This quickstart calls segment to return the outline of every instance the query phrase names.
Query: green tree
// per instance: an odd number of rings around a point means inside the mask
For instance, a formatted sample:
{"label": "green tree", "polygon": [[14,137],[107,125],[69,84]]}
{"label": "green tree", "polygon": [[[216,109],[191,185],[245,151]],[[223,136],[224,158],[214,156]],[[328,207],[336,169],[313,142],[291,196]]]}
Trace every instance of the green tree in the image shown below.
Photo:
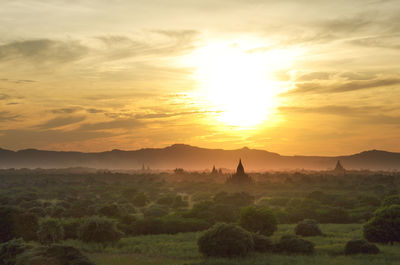
{"label": "green tree", "polygon": [[79,235],[80,239],[85,242],[94,242],[101,243],[104,245],[111,243],[117,242],[121,237],[122,233],[118,230],[114,221],[108,218],[102,217],[94,216],[89,218],[84,222],[80,228]]}
{"label": "green tree", "polygon": [[262,234],[262,235],[269,236],[273,234],[277,229],[277,221],[275,217],[271,211],[265,208],[246,207],[242,209],[239,222],[240,226],[249,231]]}
{"label": "green tree", "polygon": [[62,240],[64,236],[64,232],[63,227],[61,223],[58,219],[50,218],[46,218],[42,220],[41,220],[39,224],[39,227],[37,233],[39,241],[41,244],[48,245],[56,243]]}
{"label": "green tree", "polygon": [[400,205],[394,205],[379,209],[375,212],[375,216],[366,223],[363,228],[364,237],[369,241],[373,242],[388,243],[392,244],[395,242],[400,242]]}
{"label": "green tree", "polygon": [[233,224],[228,224],[220,223],[215,225],[205,232],[198,240],[199,251],[206,256],[228,257],[239,256],[244,256],[248,254],[253,249],[254,245],[252,235],[247,231]]}

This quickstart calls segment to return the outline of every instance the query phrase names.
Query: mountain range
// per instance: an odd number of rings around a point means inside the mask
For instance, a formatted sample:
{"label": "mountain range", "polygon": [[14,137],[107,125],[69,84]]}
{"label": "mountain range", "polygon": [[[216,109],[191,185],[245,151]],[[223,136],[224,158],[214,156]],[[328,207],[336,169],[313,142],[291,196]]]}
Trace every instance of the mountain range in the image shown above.
{"label": "mountain range", "polygon": [[116,150],[94,153],[59,151],[50,151],[31,149],[13,151],[0,148],[0,168],[57,168],[80,167],[107,169],[140,169],[143,165],[152,169],[166,170],[177,168],[182,168],[186,170],[201,170],[210,169],[214,165],[218,168],[234,169],[241,158],[245,167],[248,171],[279,170],[297,170],[301,169],[312,170],[328,170],[333,169],[339,159],[346,169],[393,170],[400,170],[400,153],[375,150],[366,151],[352,155],[336,156],[285,156],[263,150],[244,148],[235,150],[209,149],[182,144],[175,144],[164,148],[147,148],[130,151]]}

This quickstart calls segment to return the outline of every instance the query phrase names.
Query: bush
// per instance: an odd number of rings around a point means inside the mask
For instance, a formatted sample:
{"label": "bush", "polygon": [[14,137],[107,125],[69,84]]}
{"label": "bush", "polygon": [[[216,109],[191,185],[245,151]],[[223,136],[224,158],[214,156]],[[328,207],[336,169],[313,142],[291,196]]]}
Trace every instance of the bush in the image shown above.
{"label": "bush", "polygon": [[132,202],[134,206],[138,207],[142,207],[146,205],[148,201],[148,199],[145,193],[141,192],[137,193],[134,197]]}
{"label": "bush", "polygon": [[56,243],[62,240],[64,236],[64,231],[62,226],[59,220],[52,218],[46,218],[42,220],[41,220],[39,224],[39,227],[37,233],[39,241],[41,244],[48,245],[55,243]]}
{"label": "bush", "polygon": [[393,205],[400,205],[400,196],[398,195],[391,195],[386,197],[385,197],[382,202],[382,207],[385,207]]}
{"label": "bush", "polygon": [[151,205],[143,210],[143,214],[145,218],[156,218],[164,216],[168,214],[169,213],[168,209],[163,206],[159,205]]}
{"label": "bush", "polygon": [[159,219],[149,218],[151,219],[142,219],[138,220],[134,223],[133,230],[133,234],[138,235],[161,234],[163,233],[163,229],[162,225],[163,225],[162,221]]}
{"label": "bush", "polygon": [[237,207],[241,207],[248,206],[254,203],[254,197],[245,192],[228,194],[229,193],[223,192],[218,192],[214,197],[214,202],[221,204],[229,204]]}
{"label": "bush", "polygon": [[117,224],[117,228],[122,231],[125,235],[133,235],[134,233],[134,225],[137,219],[134,215],[128,214],[129,215],[124,215],[119,219],[119,223]]}
{"label": "bush", "polygon": [[239,256],[244,256],[248,254],[253,248],[253,239],[250,233],[243,229],[233,224],[228,224],[220,223],[215,225],[204,233],[198,240],[199,251],[206,256],[228,257]]}
{"label": "bush", "polygon": [[92,262],[78,250],[73,247],[60,245],[55,244],[48,247],[37,247],[24,252],[24,253],[17,257],[17,261],[14,265],[36,265],[40,264],[57,265],[96,265]]}
{"label": "bush", "polygon": [[29,248],[21,239],[14,239],[0,245],[0,264],[3,265],[15,265],[17,256],[25,251]]}
{"label": "bush", "polygon": [[5,242],[10,240],[18,236],[17,233],[15,224],[16,224],[19,211],[14,207],[0,207],[0,242]]}
{"label": "bush", "polygon": [[277,229],[277,222],[275,217],[272,212],[264,208],[247,207],[242,209],[239,222],[241,227],[249,231],[262,234],[268,236],[272,235]]}
{"label": "bush", "polygon": [[318,225],[317,221],[316,221],[312,219],[306,219],[300,222],[299,222],[295,228],[295,234],[298,235],[307,237],[308,236],[318,236],[322,235],[322,233]]}
{"label": "bush", "polygon": [[79,229],[83,222],[82,219],[74,218],[68,218],[70,219],[66,219],[62,220],[62,225],[64,232],[64,239],[78,239],[79,237]]}
{"label": "bush", "polygon": [[375,216],[366,223],[363,228],[363,233],[365,238],[369,241],[373,242],[388,243],[393,244],[393,242],[400,242],[400,205],[394,205],[379,209],[375,212]]}
{"label": "bush", "polygon": [[119,217],[121,215],[121,211],[117,204],[108,204],[103,206],[98,210],[98,214],[104,216],[108,217],[115,218]]}
{"label": "bush", "polygon": [[118,230],[114,221],[105,217],[94,216],[87,219],[82,225],[79,230],[79,237],[82,241],[87,242],[93,242],[100,243],[104,244],[117,242],[122,237],[122,233]]}
{"label": "bush", "polygon": [[272,241],[267,237],[263,235],[255,233],[252,234],[252,235],[254,246],[254,250],[258,252],[265,252],[272,251],[274,246],[273,245]]}
{"label": "bush", "polygon": [[314,251],[314,246],[312,242],[296,237],[298,236],[290,235],[285,235],[281,237],[280,241],[276,244],[275,249],[278,252],[290,253],[307,254],[312,254]]}
{"label": "bush", "polygon": [[363,239],[357,239],[355,240],[351,240],[346,243],[345,248],[345,254],[347,255],[364,253],[367,254],[377,254],[380,252],[379,248],[375,245]]}

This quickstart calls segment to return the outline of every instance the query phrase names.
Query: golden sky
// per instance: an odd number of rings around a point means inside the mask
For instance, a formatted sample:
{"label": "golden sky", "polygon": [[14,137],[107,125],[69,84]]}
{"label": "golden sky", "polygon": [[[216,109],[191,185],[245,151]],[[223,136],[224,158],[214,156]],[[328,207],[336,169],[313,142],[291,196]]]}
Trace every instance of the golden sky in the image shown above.
{"label": "golden sky", "polygon": [[0,147],[11,149],[37,148],[55,150],[99,151],[115,149],[136,149],[146,147],[163,147],[177,142],[210,148],[236,149],[244,146],[286,154],[325,155],[349,154],[371,149],[400,151],[400,7],[399,0],[339,0],[335,1],[315,0],[212,0],[0,0]]}

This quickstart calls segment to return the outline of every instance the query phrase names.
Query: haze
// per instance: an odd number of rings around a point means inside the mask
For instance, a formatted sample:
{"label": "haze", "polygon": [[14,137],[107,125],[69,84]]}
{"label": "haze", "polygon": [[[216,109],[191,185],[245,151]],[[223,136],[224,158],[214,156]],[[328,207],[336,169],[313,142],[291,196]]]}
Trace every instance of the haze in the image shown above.
{"label": "haze", "polygon": [[0,12],[0,147],[14,150],[28,148],[55,150],[100,151],[115,149],[137,149],[145,147],[162,147],[179,142],[209,148],[235,149],[245,146],[283,154],[326,155],[339,155],[356,153],[363,150],[378,149],[398,152],[400,148],[399,74],[400,48],[400,6],[397,1],[320,1],[314,0],[292,1],[224,1],[176,1],[121,1],[1,0]]}

